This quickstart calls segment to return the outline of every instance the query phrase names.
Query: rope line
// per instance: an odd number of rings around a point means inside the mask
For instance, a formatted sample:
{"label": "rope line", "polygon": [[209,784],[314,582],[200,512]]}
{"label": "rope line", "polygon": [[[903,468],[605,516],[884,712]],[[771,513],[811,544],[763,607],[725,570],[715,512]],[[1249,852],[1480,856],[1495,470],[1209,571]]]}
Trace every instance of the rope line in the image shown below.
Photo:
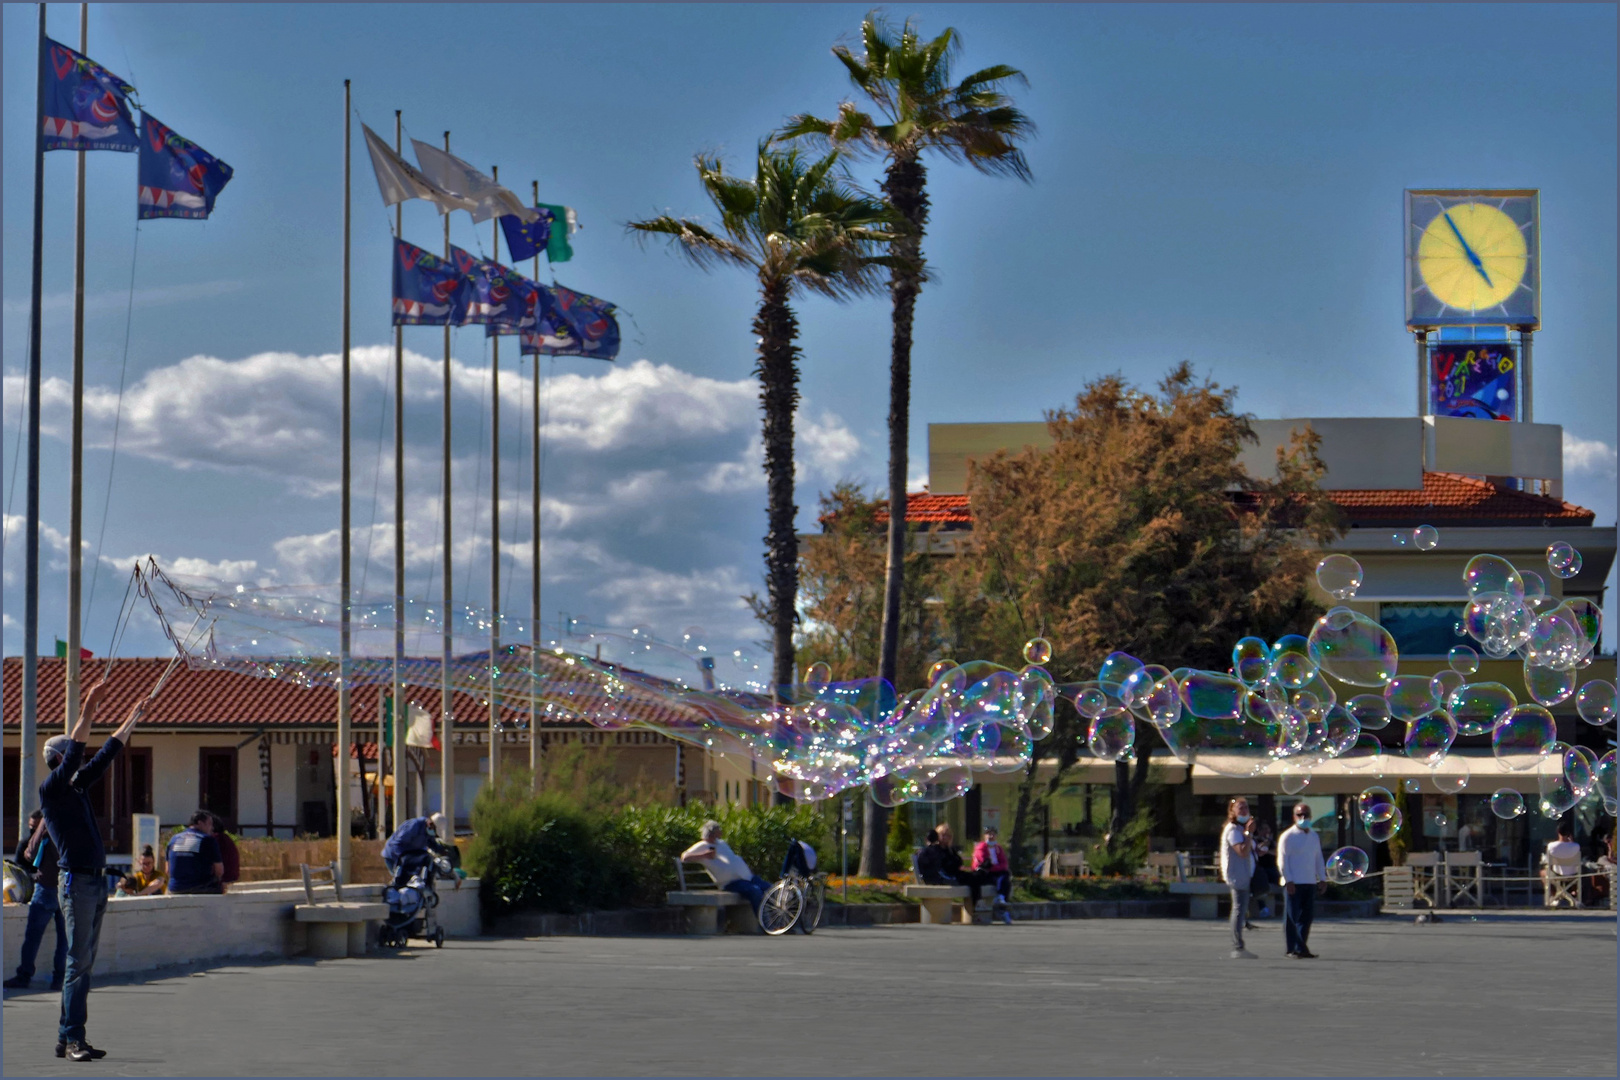
{"label": "rope line", "polygon": [[389,396],[385,390],[380,413],[373,486],[371,519],[368,528],[366,551],[358,597],[363,601],[366,595],[365,591],[373,550],[375,526],[377,518],[379,484],[385,434],[389,412]]}
{"label": "rope line", "polygon": [[126,323],[121,362],[118,394],[115,409],[115,418],[103,511],[92,570],[92,579],[84,612],[84,620],[87,624],[93,611],[105,534],[109,517],[121,422],[121,408],[126,384],[127,364],[131,335],[133,304],[133,291],[136,275],[140,227],[138,222],[134,237],[126,314]]}
{"label": "rope line", "polygon": [[[477,467],[475,471],[475,497],[470,534],[475,548],[479,534],[482,472],[484,453],[482,437],[484,433],[484,396],[489,380],[489,364],[481,363],[481,381],[478,401],[479,405],[479,426],[476,444],[478,448]],[[474,560],[470,550],[463,596],[470,597]],[[488,358],[487,337],[482,355],[486,362]]]}

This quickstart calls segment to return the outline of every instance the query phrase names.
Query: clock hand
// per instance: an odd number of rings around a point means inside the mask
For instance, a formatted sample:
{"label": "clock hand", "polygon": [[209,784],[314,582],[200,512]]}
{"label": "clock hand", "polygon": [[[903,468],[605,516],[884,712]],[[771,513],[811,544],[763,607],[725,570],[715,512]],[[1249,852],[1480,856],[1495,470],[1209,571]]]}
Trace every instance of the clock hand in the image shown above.
{"label": "clock hand", "polygon": [[1475,254],[1462,235],[1447,211],[1442,211],[1443,215],[1458,241],[1462,246],[1466,256],[1485,281],[1487,285],[1494,288],[1480,258]]}

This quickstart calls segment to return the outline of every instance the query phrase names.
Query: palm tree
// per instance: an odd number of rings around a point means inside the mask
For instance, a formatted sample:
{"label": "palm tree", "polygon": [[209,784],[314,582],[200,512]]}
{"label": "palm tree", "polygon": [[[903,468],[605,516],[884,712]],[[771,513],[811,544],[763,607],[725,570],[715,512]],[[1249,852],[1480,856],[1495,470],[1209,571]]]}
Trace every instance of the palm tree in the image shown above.
{"label": "palm tree", "polygon": [[[1020,71],[1004,65],[991,66],[951,83],[951,62],[960,49],[960,36],[951,28],[925,43],[909,18],[898,35],[876,12],[863,19],[861,34],[865,54],[857,59],[843,44],[832,47],[833,54],[844,64],[855,87],[869,100],[876,116],[845,101],[831,122],[807,114],[792,117],[777,140],[805,139],[887,159],[883,190],[908,227],[896,237],[890,287],[893,306],[891,356],[888,550],[879,664],[879,676],[893,683],[896,673],[906,536],[906,484],[908,468],[909,396],[913,312],[926,273],[921,248],[929,208],[923,154],[930,151],[986,173],[1030,180],[1031,173],[1018,143],[1034,133],[1034,125],[1001,89],[1010,82],[1028,83]],[[886,839],[886,810],[868,801],[859,872],[868,876],[882,873]]]}
{"label": "palm tree", "polygon": [[742,267],[756,273],[762,298],[752,325],[759,341],[755,373],[760,378],[769,530],[765,538],[769,616],[773,632],[773,685],[779,689],[794,682],[795,664],[793,637],[798,574],[794,498],[794,415],[798,401],[798,323],[790,303],[797,293],[808,292],[841,301],[882,290],[881,269],[892,265],[893,256],[883,254],[893,238],[894,213],[884,202],[854,189],[837,170],[840,156],[836,149],[816,161],[764,142],[759,146],[754,180],[727,175],[718,159],[698,155],[695,161],[702,187],[721,217],[718,232],[694,220],[663,216],[626,225],[639,238],[660,234],[701,270],[720,264]]}

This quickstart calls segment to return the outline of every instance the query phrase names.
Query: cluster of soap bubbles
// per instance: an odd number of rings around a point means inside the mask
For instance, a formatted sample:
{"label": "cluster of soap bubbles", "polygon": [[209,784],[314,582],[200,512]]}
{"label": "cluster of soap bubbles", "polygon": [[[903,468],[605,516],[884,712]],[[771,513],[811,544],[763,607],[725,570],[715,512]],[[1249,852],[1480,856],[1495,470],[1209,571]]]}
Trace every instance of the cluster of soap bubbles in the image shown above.
{"label": "cluster of soap bubbles", "polygon": [[[1581,720],[1602,726],[1615,720],[1615,686],[1599,679],[1576,686],[1600,639],[1601,612],[1590,600],[1549,596],[1543,578],[1493,554],[1476,555],[1463,571],[1469,601],[1460,626],[1472,643],[1452,647],[1447,667],[1433,676],[1400,674],[1396,640],[1380,623],[1349,606],[1365,579],[1360,563],[1336,552],[1320,560],[1315,580],[1338,604],[1301,635],[1237,640],[1228,671],[1164,667],[1121,652],[1109,653],[1092,679],[1058,684],[1048,670],[1054,646],[1040,636],[1027,642],[1017,670],[984,660],[936,662],[924,687],[902,694],[878,678],[834,683],[825,664],[813,664],[793,686],[774,687],[748,649],[714,649],[701,629],[690,626],[677,642],[662,641],[646,626],[627,631],[563,632],[563,640],[533,643],[522,620],[502,620],[500,652],[488,651],[494,620],[473,606],[450,611],[411,601],[398,610],[409,642],[402,680],[431,694],[445,676],[441,642],[450,633],[449,681],[486,710],[493,699],[518,728],[536,716],[608,729],[647,728],[688,744],[749,757],[767,768],[782,792],[810,801],[867,785],[882,804],[950,800],[970,789],[976,773],[1015,773],[1027,767],[1037,742],[1052,733],[1057,698],[1071,701],[1083,723],[1079,749],[1102,762],[1122,761],[1134,754],[1139,722],[1154,726],[1175,758],[1233,778],[1271,772],[1288,795],[1307,789],[1314,769],[1331,760],[1378,779],[1390,749],[1376,732],[1400,722],[1399,753],[1428,772],[1436,791],[1456,794],[1470,783],[1466,763],[1450,756],[1457,737],[1489,735],[1494,755],[1506,768],[1536,778],[1541,812],[1560,815],[1594,790],[1616,811],[1615,757],[1559,742],[1550,707],[1573,697]],[[388,603],[355,606],[350,616],[354,659],[340,671],[337,634],[342,614],[328,592],[176,581],[152,564],[136,577],[171,638],[193,666],[221,668],[313,686],[390,684],[396,609]],[[1362,826],[1374,841],[1386,840],[1402,828],[1401,814],[1388,790],[1370,786],[1359,801]],[[1492,660],[1521,657],[1529,702],[1498,681],[1477,680],[1481,653]],[[1580,554],[1565,543],[1547,548],[1548,571],[1565,579],[1579,572]],[[1399,536],[1422,551],[1438,546],[1438,531],[1425,525]],[[1510,793],[1492,799],[1497,816],[1516,816]]]}
{"label": "cluster of soap bubbles", "polygon": [[1412,547],[1423,551],[1433,550],[1438,546],[1440,537],[1439,532],[1434,526],[1425,524],[1418,526],[1411,530],[1392,534],[1391,541],[1395,547]]}

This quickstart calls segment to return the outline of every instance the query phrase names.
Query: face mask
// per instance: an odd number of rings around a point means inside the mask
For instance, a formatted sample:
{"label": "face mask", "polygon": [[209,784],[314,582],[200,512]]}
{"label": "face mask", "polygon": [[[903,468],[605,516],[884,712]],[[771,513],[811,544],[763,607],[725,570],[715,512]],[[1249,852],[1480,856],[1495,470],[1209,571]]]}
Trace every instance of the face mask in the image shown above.
{"label": "face mask", "polygon": [[1250,819],[1250,815],[1246,814],[1240,814],[1236,816],[1236,821],[1239,823],[1247,823]]}
{"label": "face mask", "polygon": [[1309,830],[1310,826],[1310,818],[1298,818],[1296,821],[1296,826],[1303,830]]}

